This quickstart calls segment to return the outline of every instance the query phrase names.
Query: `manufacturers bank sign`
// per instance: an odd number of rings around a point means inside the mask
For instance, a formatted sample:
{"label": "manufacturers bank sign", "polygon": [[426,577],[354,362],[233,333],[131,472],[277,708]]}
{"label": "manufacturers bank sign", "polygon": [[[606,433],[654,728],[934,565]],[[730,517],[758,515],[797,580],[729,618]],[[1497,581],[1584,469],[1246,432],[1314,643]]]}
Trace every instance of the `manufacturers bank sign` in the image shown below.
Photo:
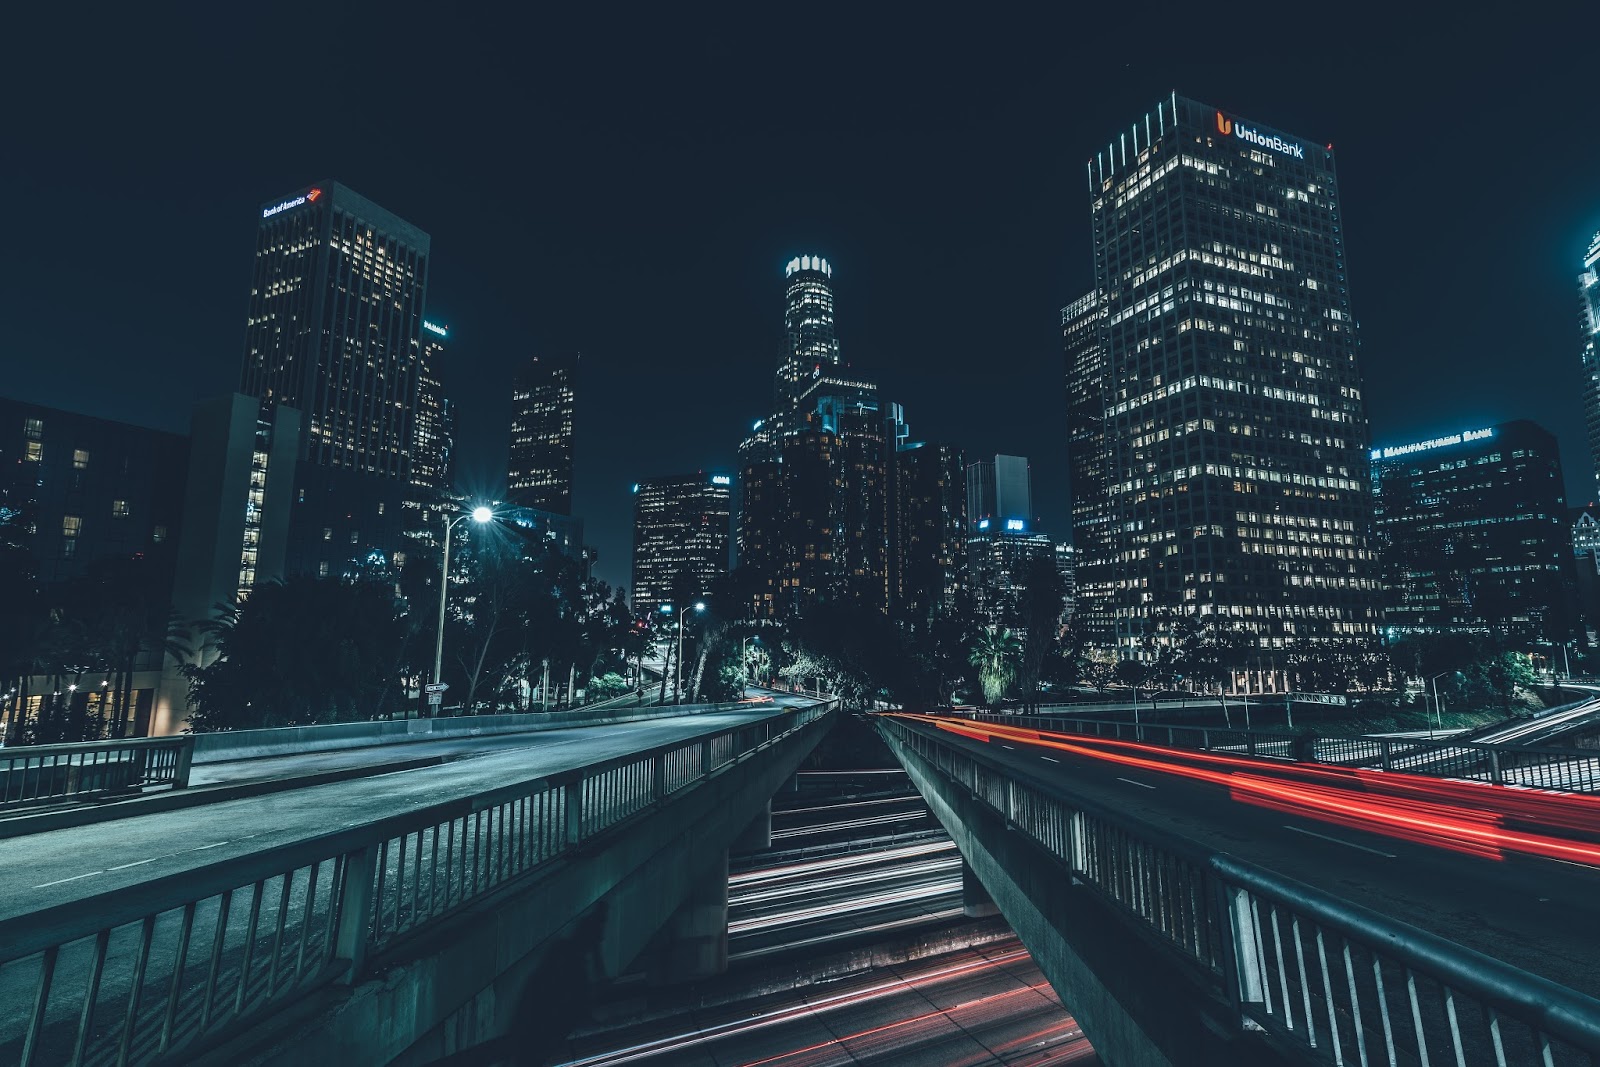
{"label": "manufacturers bank sign", "polygon": [[1215,117],[1217,131],[1226,136],[1230,135],[1260,147],[1297,159],[1305,159],[1303,146],[1274,134],[1265,134],[1254,128],[1231,119],[1218,110]]}

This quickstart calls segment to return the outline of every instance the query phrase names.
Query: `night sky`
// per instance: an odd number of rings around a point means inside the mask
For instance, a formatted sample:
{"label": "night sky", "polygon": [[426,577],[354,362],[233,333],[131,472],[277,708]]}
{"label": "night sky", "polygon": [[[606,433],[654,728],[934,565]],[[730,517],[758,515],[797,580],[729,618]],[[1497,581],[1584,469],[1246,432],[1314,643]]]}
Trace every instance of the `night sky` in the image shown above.
{"label": "night sky", "polygon": [[461,484],[491,493],[503,479],[512,373],[531,354],[582,351],[575,500],[608,581],[628,581],[632,482],[647,475],[733,468],[737,440],[767,408],[782,338],[782,266],[793,254],[821,253],[833,263],[842,354],[905,405],[914,436],[1032,458],[1038,516],[1051,533],[1068,534],[1059,307],[1092,285],[1084,160],[1172,90],[1336,149],[1373,438],[1385,444],[1526,416],[1558,432],[1574,500],[1591,496],[1579,397],[1576,270],[1600,219],[1600,130],[1593,121],[1600,5],[1450,13],[1448,26],[1343,4],[1239,6],[1029,5],[1026,13],[944,16],[920,5],[781,4],[694,14],[684,5],[570,11],[530,4],[525,14],[387,5],[195,6],[185,18],[138,6],[10,16],[0,87],[6,96],[0,196],[7,209],[0,265],[0,395],[181,431],[193,401],[237,387],[258,204],[320,179],[335,178],[431,233],[430,316],[451,324],[453,352],[442,377],[458,408]]}

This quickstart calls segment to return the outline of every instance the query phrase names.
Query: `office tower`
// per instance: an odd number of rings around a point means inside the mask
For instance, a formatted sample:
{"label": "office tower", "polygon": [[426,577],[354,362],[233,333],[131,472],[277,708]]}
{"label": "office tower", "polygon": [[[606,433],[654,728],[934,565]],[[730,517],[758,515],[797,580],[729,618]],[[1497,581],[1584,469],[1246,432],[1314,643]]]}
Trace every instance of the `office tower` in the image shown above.
{"label": "office tower", "polygon": [[694,474],[641,481],[635,488],[633,579],[632,605],[636,614],[649,617],[664,604],[674,604],[675,595],[704,599],[711,594],[715,581],[728,572],[730,526],[731,476],[723,474]]}
{"label": "office tower", "polygon": [[1586,423],[1590,450],[1592,474],[1600,483],[1600,233],[1597,233],[1589,245],[1579,277],[1580,300],[1581,354]]}
{"label": "office tower", "polygon": [[1074,616],[1077,599],[1077,567],[1076,554],[1073,546],[1066,542],[1056,542],[1055,553],[1058,573],[1061,579],[1065,602],[1063,617],[1063,625],[1071,625]]}
{"label": "office tower", "polygon": [[533,357],[514,382],[508,486],[511,500],[519,505],[562,515],[572,514],[572,492],[576,357],[570,361]]}
{"label": "office tower", "polygon": [[823,257],[806,255],[793,258],[785,267],[785,304],[784,315],[786,340],[783,359],[777,378],[777,407],[793,406],[809,382],[817,375],[840,365],[839,345],[835,334],[832,268]]}
{"label": "office tower", "polygon": [[302,459],[290,521],[286,573],[348,578],[384,572],[406,545],[406,502],[411,494],[430,239],[427,233],[335,182],[325,182],[261,206],[246,333],[241,392],[273,406],[285,405],[302,412]]}
{"label": "office tower", "polygon": [[[1110,568],[1109,611],[1090,639],[1133,659],[1175,613],[1234,619],[1254,643],[1244,684],[1276,692],[1286,685],[1289,655],[1348,646],[1373,636],[1380,618],[1379,593],[1369,539],[1372,511],[1364,411],[1333,150],[1173,94],[1135,122],[1088,162],[1096,288],[1105,306],[1097,329],[1104,371],[1074,375],[1075,384],[1092,391],[1069,402],[1079,421],[1098,406],[1102,425],[1072,425],[1073,439],[1099,440],[1111,558],[1084,561]],[[1080,553],[1102,555],[1107,548],[1088,535],[1073,538]]]}
{"label": "office tower", "polygon": [[1026,589],[1026,576],[1029,563],[1037,557],[1056,561],[1056,545],[1047,535],[1010,524],[1022,520],[1008,520],[1004,525],[990,520],[981,520],[982,529],[969,536],[967,543],[968,584],[979,616],[987,625],[1017,629],[1024,625],[1020,610],[1020,598]]}
{"label": "office tower", "polygon": [[1112,522],[1107,497],[1110,451],[1105,434],[1105,349],[1102,343],[1106,302],[1099,290],[1093,290],[1062,309],[1062,327],[1067,387],[1068,454],[1070,475],[1074,578],[1073,620],[1081,632],[1104,635],[1114,633],[1112,606]]}
{"label": "office tower", "polygon": [[[1574,610],[1573,539],[1569,529],[1557,443],[1553,435],[1531,422],[1516,420],[1371,452],[1376,539],[1389,596],[1385,620],[1388,633],[1490,631],[1522,640],[1565,640],[1572,631]],[[1306,546],[1289,543],[1280,550],[1291,553]]]}
{"label": "office tower", "polygon": [[887,495],[889,563],[889,612],[896,618],[920,627],[951,605],[962,588],[966,570],[966,476],[961,450],[948,445],[911,441],[901,405],[893,403],[885,420],[886,472],[889,482]]}
{"label": "office tower", "polygon": [[1023,528],[1031,523],[1031,474],[1028,462],[1024,457],[998,455],[991,459],[969,464],[967,470],[967,505],[969,522],[976,523],[987,520],[1014,530]]}
{"label": "office tower", "polygon": [[1568,511],[1580,617],[1589,642],[1593,644],[1600,633],[1600,507],[1592,504]]}
{"label": "office tower", "polygon": [[12,542],[32,556],[37,579],[45,587],[85,575],[92,564],[110,558],[153,560],[169,577],[183,515],[183,474],[190,452],[189,442],[180,435],[13,400],[0,399],[0,543]]}
{"label": "office tower", "polygon": [[418,370],[419,388],[413,452],[412,479],[413,484],[435,495],[445,493],[451,488],[452,478],[451,464],[454,432],[454,409],[444,392],[440,379],[449,333],[447,325],[423,319],[422,356]]}

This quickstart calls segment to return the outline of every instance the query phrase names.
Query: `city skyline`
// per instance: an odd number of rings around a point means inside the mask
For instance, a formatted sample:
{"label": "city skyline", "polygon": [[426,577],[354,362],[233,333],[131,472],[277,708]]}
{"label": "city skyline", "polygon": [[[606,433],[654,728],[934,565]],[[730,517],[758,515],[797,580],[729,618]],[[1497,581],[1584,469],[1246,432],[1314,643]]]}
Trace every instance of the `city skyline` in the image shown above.
{"label": "city skyline", "polygon": [[[1557,133],[1580,65],[1550,55],[1533,81],[1498,80],[1432,59],[1410,73],[1295,81],[1183,55],[1176,38],[1155,40],[1137,64],[1042,48],[1022,26],[1004,32],[1025,53],[1015,72],[985,85],[992,61],[940,88],[926,63],[905,57],[870,75],[859,61],[889,27],[865,25],[862,45],[835,47],[839,77],[823,88],[839,123],[818,133],[822,153],[851,161],[847,180],[776,174],[729,198],[745,174],[770,174],[782,140],[757,131],[721,146],[699,133],[671,148],[659,175],[596,178],[632,153],[664,147],[642,119],[671,104],[702,106],[713,129],[762,104],[711,96],[698,77],[673,86],[640,117],[613,111],[615,96],[546,116],[558,144],[598,147],[576,128],[596,114],[637,135],[628,145],[602,145],[532,194],[477,177],[506,157],[472,123],[453,133],[459,155],[433,154],[425,177],[390,166],[393,125],[358,134],[324,117],[269,153],[225,119],[262,112],[262,99],[224,71],[203,115],[153,120],[127,172],[72,168],[83,150],[63,146],[64,174],[9,173],[3,193],[35,209],[18,215],[6,297],[15,364],[8,395],[181,432],[193,402],[235,382],[255,204],[329,175],[432,234],[429,312],[450,323],[454,365],[440,371],[459,412],[457,456],[463,487],[491,493],[503,468],[511,373],[527,353],[582,349],[596,379],[618,387],[612,407],[633,422],[672,420],[644,455],[633,432],[579,437],[574,512],[586,517],[603,578],[627,585],[629,485],[663,471],[732,466],[735,443],[770,396],[770,369],[781,348],[774,283],[794,254],[820,254],[833,265],[848,363],[868,369],[929,431],[975,454],[1026,454],[1034,463],[1038,517],[1050,531],[1069,528],[1058,310],[1093,283],[1087,229],[1078,195],[1082,161],[1122,119],[1173,90],[1337,144],[1355,288],[1374,442],[1422,439],[1456,428],[1531,417],[1558,433],[1573,502],[1589,498],[1578,376],[1573,282],[1600,211],[1584,188],[1600,167],[1595,146]],[[1449,188],[1424,181],[1457,144],[1484,144],[1483,131],[1515,127],[1533,145],[1542,195],[1510,218],[1476,209],[1506,180],[1495,166],[1464,166]],[[100,266],[71,254],[89,232],[114,226],[164,264],[205,264],[175,293],[162,266],[107,286]],[[872,125],[897,100],[889,80],[898,73],[922,89],[900,130],[875,146]],[[1384,42],[1350,41],[1349,58],[1324,74],[1353,71],[1423,38],[1419,27]],[[51,140],[44,123],[84,110],[70,93],[24,119],[23,139]],[[482,27],[444,26],[439,47],[473,55],[494,47]],[[663,337],[655,329],[665,307],[705,309],[704,329]],[[208,118],[223,149],[197,161],[179,135]],[[436,129],[473,84],[428,100],[417,126]],[[1455,26],[1435,50],[1490,48],[1487,29]],[[702,46],[722,74],[742,69],[725,34]],[[60,289],[104,290],[87,312],[76,304],[68,332]],[[973,219],[947,219],[929,210],[957,195],[983,207]],[[1495,54],[1512,54],[1533,25],[1496,29]],[[711,380],[714,409],[681,418]],[[704,197],[720,198],[722,215],[705,225]],[[956,40],[936,27],[925,32],[947,52]],[[232,45],[236,52],[271,47],[267,38]],[[626,86],[655,73],[647,62]],[[667,271],[657,256],[684,257]]]}

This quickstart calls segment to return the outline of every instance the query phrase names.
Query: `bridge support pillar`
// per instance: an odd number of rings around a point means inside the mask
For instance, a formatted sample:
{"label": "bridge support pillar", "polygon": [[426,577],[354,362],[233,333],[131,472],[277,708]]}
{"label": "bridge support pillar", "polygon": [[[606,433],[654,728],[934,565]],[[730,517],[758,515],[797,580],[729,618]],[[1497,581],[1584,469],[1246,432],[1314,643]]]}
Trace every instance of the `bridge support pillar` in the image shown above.
{"label": "bridge support pillar", "polygon": [[963,858],[961,866],[963,914],[969,918],[984,918],[999,914],[999,909],[992,897],[978,878],[971,865]]}
{"label": "bridge support pillar", "polygon": [[730,853],[741,854],[765,850],[771,847],[772,813],[772,806],[770,798],[761,811],[734,841],[730,847]]}
{"label": "bridge support pillar", "polygon": [[728,852],[723,852],[720,859],[694,884],[685,900],[656,935],[648,951],[646,970],[650,983],[665,985],[712,977],[726,972],[728,957]]}

